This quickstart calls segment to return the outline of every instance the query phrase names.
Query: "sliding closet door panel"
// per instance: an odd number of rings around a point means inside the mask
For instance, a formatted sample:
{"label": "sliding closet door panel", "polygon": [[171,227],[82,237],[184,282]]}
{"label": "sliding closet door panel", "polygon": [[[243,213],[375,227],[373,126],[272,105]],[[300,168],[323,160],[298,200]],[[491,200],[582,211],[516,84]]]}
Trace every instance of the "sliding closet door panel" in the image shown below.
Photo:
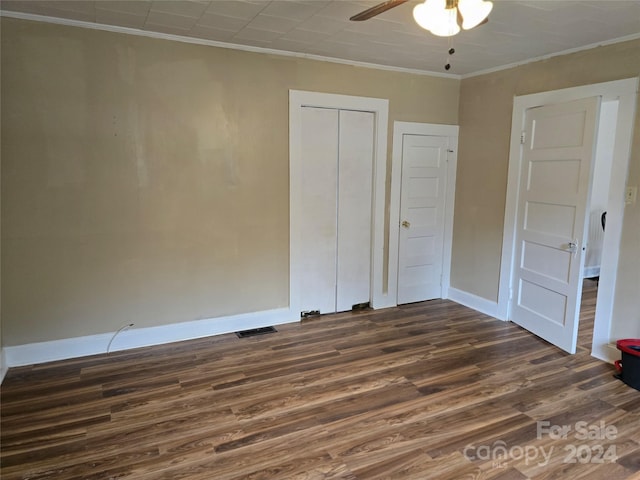
{"label": "sliding closet door panel", "polygon": [[337,281],[336,312],[350,310],[354,304],[370,302],[372,198],[374,129],[374,113],[342,110],[340,115],[339,130],[338,182],[338,196]]}
{"label": "sliding closet door panel", "polygon": [[339,110],[302,107],[302,179],[304,192],[302,210],[304,214],[300,230],[302,249],[302,272],[301,285],[302,299],[301,310],[318,310],[322,313],[335,312],[337,239],[337,173]]}

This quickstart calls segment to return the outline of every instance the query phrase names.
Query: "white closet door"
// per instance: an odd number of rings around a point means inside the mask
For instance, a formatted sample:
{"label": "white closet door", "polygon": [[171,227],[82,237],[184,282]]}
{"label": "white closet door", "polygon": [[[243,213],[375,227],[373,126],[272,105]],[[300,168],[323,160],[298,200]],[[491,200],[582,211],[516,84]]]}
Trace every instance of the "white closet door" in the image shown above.
{"label": "white closet door", "polygon": [[301,311],[318,310],[322,313],[335,312],[336,286],[337,228],[337,215],[338,143],[339,111],[330,109],[302,107],[301,150],[302,154],[301,179],[304,193],[302,197],[302,210],[304,214],[300,221],[301,263]]}
{"label": "white closet door", "polygon": [[370,298],[371,264],[372,187],[373,177],[374,113],[341,110],[339,116],[338,196],[337,223],[338,227],[337,248],[337,269],[336,312],[351,310],[353,305],[369,302]]}

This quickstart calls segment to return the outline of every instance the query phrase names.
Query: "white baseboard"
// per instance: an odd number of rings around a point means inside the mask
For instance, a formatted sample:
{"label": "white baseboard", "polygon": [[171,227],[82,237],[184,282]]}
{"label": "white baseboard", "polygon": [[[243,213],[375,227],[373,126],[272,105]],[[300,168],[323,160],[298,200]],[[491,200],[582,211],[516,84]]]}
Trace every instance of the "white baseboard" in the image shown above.
{"label": "white baseboard", "polygon": [[8,367],[5,355],[5,349],[1,347],[0,348],[0,384],[2,383],[8,370]]}
{"label": "white baseboard", "polygon": [[495,318],[500,318],[498,314],[498,303],[452,287],[448,287],[448,296],[447,298],[453,301]]}
{"label": "white baseboard", "polygon": [[600,344],[596,345],[595,342],[592,346],[591,356],[592,356],[598,359],[609,363],[613,363],[621,358],[621,353],[617,348],[615,343]]}
{"label": "white baseboard", "polygon": [[[297,322],[300,319],[293,316],[288,308],[273,310],[170,324],[160,326],[139,328],[133,327],[118,334],[111,344],[110,351],[117,351],[192,339],[268,326]],[[2,362],[3,376],[6,368],[29,365],[104,353],[115,332],[14,346],[5,346],[2,352],[3,356]]]}

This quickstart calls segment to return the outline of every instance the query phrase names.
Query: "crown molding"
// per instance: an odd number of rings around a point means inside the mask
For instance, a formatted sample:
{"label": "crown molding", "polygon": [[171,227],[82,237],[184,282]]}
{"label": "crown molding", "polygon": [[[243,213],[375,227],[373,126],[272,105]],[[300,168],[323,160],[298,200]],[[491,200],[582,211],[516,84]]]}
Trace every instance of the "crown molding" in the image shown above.
{"label": "crown molding", "polygon": [[594,43],[574,48],[548,54],[541,56],[531,58],[520,62],[516,62],[478,71],[459,76],[463,79],[471,78],[504,70],[556,57],[593,49],[599,47],[621,43],[633,40],[640,39],[640,33]]}
{"label": "crown molding", "polygon": [[0,10],[0,17],[5,17],[70,26],[146,37],[221,48],[280,56],[298,58],[379,70],[461,80],[497,72],[556,57],[604,46],[640,39],[640,33],[603,41],[527,59],[519,62],[515,62],[473,72],[466,74],[454,74],[376,64],[310,54],[265,48],[247,45],[236,44],[204,39],[111,25],[18,12],[4,10]]}
{"label": "crown molding", "polygon": [[134,28],[103,24],[70,19],[46,16],[28,13],[0,10],[0,17],[4,17],[69,26],[112,32],[193,44],[257,53],[305,59],[387,71],[427,76],[447,78],[461,80],[461,75],[400,67],[377,64],[317,55],[238,44],[217,41],[205,39],[138,29]]}

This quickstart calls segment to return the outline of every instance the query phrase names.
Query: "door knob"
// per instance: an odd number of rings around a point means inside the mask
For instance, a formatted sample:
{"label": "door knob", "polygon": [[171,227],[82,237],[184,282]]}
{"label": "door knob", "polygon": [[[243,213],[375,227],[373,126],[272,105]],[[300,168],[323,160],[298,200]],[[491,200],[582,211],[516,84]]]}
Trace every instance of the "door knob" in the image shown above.
{"label": "door knob", "polygon": [[569,252],[574,254],[577,253],[577,243],[571,242],[569,242],[568,245],[568,250]]}
{"label": "door knob", "polygon": [[402,221],[401,225],[405,228],[409,228],[410,226],[410,222],[409,222],[405,220],[403,221]]}

